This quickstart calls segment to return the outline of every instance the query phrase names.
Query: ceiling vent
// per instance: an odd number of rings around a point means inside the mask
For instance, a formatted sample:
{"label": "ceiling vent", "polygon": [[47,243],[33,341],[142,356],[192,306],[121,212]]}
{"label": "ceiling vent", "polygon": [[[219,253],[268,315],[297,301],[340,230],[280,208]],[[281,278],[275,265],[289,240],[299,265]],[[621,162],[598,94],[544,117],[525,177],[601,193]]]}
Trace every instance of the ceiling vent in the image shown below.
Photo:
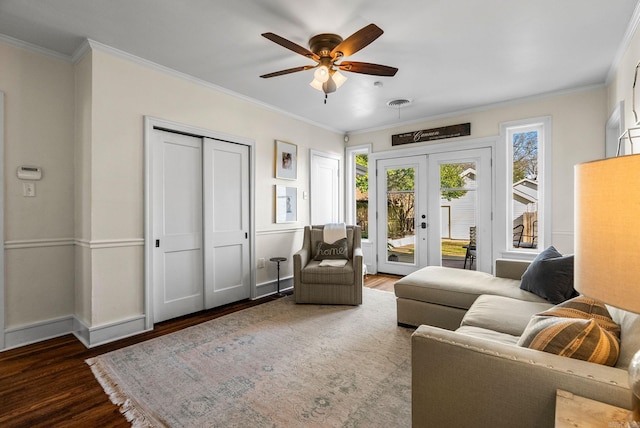
{"label": "ceiling vent", "polygon": [[411,100],[405,99],[395,99],[387,102],[387,106],[391,108],[399,109],[407,106],[411,104]]}

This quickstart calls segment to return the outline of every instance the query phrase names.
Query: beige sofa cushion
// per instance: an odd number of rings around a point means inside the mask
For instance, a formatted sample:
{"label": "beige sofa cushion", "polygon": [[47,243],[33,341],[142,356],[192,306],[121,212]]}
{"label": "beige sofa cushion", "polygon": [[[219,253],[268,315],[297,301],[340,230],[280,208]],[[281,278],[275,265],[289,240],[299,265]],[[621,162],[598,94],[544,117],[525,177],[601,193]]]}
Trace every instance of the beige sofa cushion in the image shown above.
{"label": "beige sofa cushion", "polygon": [[493,330],[477,327],[471,326],[462,326],[456,330],[456,333],[460,333],[472,336],[483,339],[495,341],[507,344],[516,345],[520,337],[511,335],[505,333],[501,333]]}
{"label": "beige sofa cushion", "polygon": [[404,298],[463,309],[468,309],[480,295],[486,294],[503,296],[526,301],[539,302],[547,302],[543,298],[519,288],[520,281],[511,279],[496,277],[490,274],[482,272],[448,268],[439,266],[429,266],[407,275],[395,283],[395,293],[398,298]]}
{"label": "beige sofa cushion", "polygon": [[553,305],[549,303],[524,301],[507,297],[491,295],[481,295],[476,301],[465,315],[461,323],[461,327],[466,326],[476,327],[490,330],[518,337],[520,336],[527,326],[532,316],[540,312],[550,309]]}

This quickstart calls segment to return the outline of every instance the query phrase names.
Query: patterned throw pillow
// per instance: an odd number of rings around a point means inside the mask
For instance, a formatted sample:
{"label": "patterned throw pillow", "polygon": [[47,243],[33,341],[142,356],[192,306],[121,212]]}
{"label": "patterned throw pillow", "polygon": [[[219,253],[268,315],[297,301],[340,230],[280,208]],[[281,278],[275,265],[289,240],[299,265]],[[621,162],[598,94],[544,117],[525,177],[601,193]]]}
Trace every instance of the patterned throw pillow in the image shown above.
{"label": "patterned throw pillow", "polygon": [[543,316],[562,317],[566,318],[585,319],[594,319],[599,326],[613,334],[619,339],[621,328],[613,319],[604,303],[594,299],[584,296],[579,296],[557,305],[545,311],[537,314]]}
{"label": "patterned throw pillow", "polygon": [[343,238],[331,244],[324,242],[319,242],[317,245],[316,255],[314,260],[341,259],[348,259],[348,247],[347,238]]}
{"label": "patterned throw pillow", "polygon": [[599,326],[595,319],[582,319],[534,315],[519,340],[518,345],[567,357],[610,366],[614,366],[619,356],[619,339],[612,333]]}

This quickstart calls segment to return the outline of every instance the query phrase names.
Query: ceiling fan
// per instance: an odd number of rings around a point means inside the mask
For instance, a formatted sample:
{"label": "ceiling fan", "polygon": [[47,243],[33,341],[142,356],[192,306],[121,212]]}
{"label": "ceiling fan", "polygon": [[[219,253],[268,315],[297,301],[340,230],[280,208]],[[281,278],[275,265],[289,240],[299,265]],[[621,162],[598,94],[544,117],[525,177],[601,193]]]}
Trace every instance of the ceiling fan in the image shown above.
{"label": "ceiling fan", "polygon": [[325,93],[325,104],[327,95],[333,92],[344,83],[346,77],[339,73],[338,70],[364,74],[390,77],[395,75],[398,70],[397,68],[378,64],[352,61],[342,61],[343,58],[352,55],[367,46],[384,33],[376,24],[369,24],[345,39],[336,34],[325,33],[314,36],[309,40],[309,50],[282,37],[270,32],[261,34],[266,38],[296,53],[315,61],[317,65],[309,65],[292,68],[266,74],[259,77],[269,78],[312,69],[317,69],[314,73],[314,79],[309,85]]}

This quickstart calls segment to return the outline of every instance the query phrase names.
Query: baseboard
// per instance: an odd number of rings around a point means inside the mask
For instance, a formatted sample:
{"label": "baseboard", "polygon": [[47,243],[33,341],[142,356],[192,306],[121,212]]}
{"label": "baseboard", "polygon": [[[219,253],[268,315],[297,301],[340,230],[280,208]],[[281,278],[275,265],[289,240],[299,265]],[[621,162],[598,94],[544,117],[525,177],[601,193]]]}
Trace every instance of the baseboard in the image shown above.
{"label": "baseboard", "polygon": [[74,316],[67,316],[65,317],[43,321],[28,325],[6,329],[4,333],[5,337],[5,347],[2,351],[31,344],[50,339],[72,333],[74,326]]}
{"label": "baseboard", "polygon": [[94,327],[88,327],[78,319],[74,319],[74,328],[73,333],[79,341],[80,341],[88,348],[94,347],[139,334],[148,331],[145,327],[145,315],[141,315],[117,322]]}
{"label": "baseboard", "polygon": [[117,322],[90,328],[72,315],[64,317],[43,321],[24,326],[16,327],[5,330],[4,334],[5,346],[1,351],[12,349],[70,334],[72,334],[88,348],[93,347],[142,333],[146,331],[145,326],[145,316],[141,315]]}
{"label": "baseboard", "polygon": [[[277,293],[278,288],[277,285],[277,280],[273,280],[256,285],[256,295],[254,298],[256,299]],[[280,292],[294,289],[293,288],[293,277],[292,276],[285,278],[280,278]]]}

